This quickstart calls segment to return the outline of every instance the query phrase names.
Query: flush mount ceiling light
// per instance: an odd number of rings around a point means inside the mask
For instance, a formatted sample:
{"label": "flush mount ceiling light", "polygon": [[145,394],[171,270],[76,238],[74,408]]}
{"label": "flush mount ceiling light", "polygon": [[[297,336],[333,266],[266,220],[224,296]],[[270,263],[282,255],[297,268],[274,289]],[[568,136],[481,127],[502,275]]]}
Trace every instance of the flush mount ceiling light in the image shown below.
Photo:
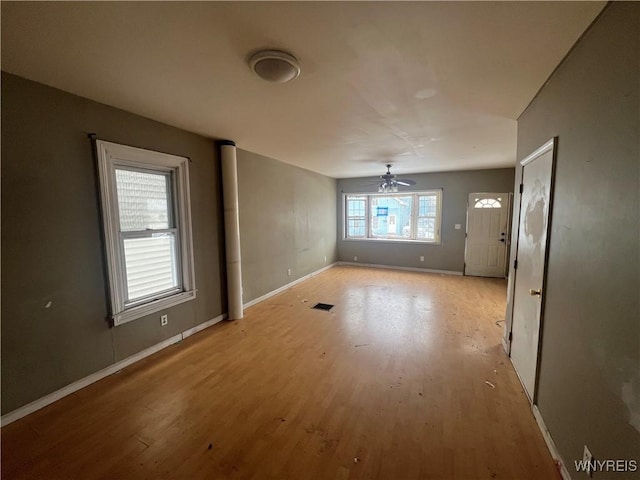
{"label": "flush mount ceiling light", "polygon": [[253,54],[249,59],[249,64],[252,70],[259,76],[265,80],[277,83],[284,83],[292,80],[298,77],[300,73],[300,66],[297,59],[289,53],[277,50],[263,50]]}

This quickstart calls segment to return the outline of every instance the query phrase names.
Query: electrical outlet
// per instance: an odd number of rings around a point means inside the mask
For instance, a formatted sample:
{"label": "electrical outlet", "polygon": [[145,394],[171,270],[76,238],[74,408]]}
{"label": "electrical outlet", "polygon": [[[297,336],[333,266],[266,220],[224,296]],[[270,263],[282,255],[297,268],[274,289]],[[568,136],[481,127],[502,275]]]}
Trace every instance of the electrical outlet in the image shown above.
{"label": "electrical outlet", "polygon": [[291,269],[287,269],[287,275],[290,276],[292,275],[292,271]]}
{"label": "electrical outlet", "polygon": [[327,259],[326,255],[325,257],[324,255],[324,261],[326,264]]}
{"label": "electrical outlet", "polygon": [[161,326],[166,326],[168,323],[168,315],[165,314],[160,317],[161,322]]}
{"label": "electrical outlet", "polygon": [[357,261],[358,259],[358,257],[356,256],[354,256],[354,261]]}
{"label": "electrical outlet", "polygon": [[420,256],[420,262],[424,262],[424,256]]}
{"label": "electrical outlet", "polygon": [[586,470],[587,476],[592,477],[593,470],[592,469],[593,456],[590,451],[586,445],[584,445],[583,458],[583,465],[585,464],[587,465]]}

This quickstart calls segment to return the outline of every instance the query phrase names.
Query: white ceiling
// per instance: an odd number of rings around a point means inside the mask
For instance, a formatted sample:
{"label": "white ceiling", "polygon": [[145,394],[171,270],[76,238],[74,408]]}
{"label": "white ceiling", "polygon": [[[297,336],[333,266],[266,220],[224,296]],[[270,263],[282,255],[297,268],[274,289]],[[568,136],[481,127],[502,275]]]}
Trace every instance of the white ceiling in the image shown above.
{"label": "white ceiling", "polygon": [[[576,40],[605,5],[601,2],[62,2],[2,2],[2,69],[6,71],[209,137],[235,140],[238,147],[337,178],[379,175],[385,163],[394,163],[394,174],[511,166],[515,164],[516,120]],[[270,84],[256,77],[246,64],[247,54],[260,48],[281,48],[300,58],[302,75],[289,84]]]}

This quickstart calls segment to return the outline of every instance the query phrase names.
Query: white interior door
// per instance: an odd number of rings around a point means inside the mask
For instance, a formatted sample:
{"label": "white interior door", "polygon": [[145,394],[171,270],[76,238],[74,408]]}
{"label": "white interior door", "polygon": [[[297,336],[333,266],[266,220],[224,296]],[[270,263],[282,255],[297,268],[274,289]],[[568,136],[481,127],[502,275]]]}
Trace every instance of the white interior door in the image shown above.
{"label": "white interior door", "polygon": [[511,335],[511,359],[530,400],[534,401],[542,310],[544,295],[544,282],[546,266],[546,252],[552,193],[552,180],[554,149],[553,139],[521,162],[523,173],[516,262],[512,328]]}
{"label": "white interior door", "polygon": [[508,235],[509,193],[471,193],[468,200],[467,231],[465,254],[465,275],[489,277],[504,277],[506,259]]}

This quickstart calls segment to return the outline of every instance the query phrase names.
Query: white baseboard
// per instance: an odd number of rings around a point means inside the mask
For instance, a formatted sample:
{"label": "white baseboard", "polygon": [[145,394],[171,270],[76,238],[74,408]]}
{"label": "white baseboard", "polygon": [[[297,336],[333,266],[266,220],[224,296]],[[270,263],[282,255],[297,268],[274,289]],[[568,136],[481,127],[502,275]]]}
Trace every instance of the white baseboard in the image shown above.
{"label": "white baseboard", "polygon": [[126,367],[143,359],[194,334],[223,320],[227,316],[223,314],[167,339],[146,349],[85,377],[49,394],[4,415],[0,419],[0,425],[3,427],[13,422],[49,405],[60,399],[121,370]]}
{"label": "white baseboard", "polygon": [[539,410],[535,404],[532,408],[533,413],[546,444],[558,468],[563,480],[571,480],[571,477],[563,462],[552,438],[546,426]]}
{"label": "white baseboard", "polygon": [[252,306],[263,301],[280,293],[298,284],[315,276],[331,268],[337,264],[333,263],[313,272],[295,280],[272,291],[248,302],[243,304],[243,308],[247,308]]}
{"label": "white baseboard", "polygon": [[208,321],[202,323],[182,332],[182,339],[184,339],[217,323],[218,323],[227,317],[227,314],[222,314]]}
{"label": "white baseboard", "polygon": [[413,271],[425,273],[436,273],[448,275],[455,275],[460,276],[464,273],[460,271],[456,271],[440,270],[423,268],[409,267],[393,266],[378,264],[374,264],[354,262],[347,262],[341,261],[336,263],[339,265],[359,266],[363,267],[376,268],[396,270],[400,270]]}

